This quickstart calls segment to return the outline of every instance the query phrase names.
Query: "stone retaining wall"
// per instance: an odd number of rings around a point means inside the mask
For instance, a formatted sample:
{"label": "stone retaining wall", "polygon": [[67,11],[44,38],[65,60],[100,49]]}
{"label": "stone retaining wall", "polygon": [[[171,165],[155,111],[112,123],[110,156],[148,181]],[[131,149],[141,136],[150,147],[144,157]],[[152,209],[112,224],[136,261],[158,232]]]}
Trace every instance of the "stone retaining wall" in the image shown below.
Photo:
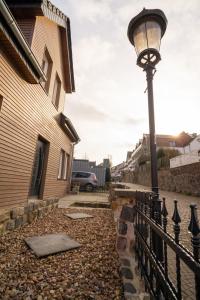
{"label": "stone retaining wall", "polygon": [[[162,169],[158,171],[158,175],[159,187],[162,190],[177,192],[183,193],[189,195],[200,196],[200,162],[195,163],[175,168],[169,169]],[[133,177],[132,181],[129,180],[131,177],[126,175],[123,179],[126,182],[130,182],[138,184],[147,186],[151,186],[151,182],[150,165],[142,165],[137,171]]]}
{"label": "stone retaining wall", "polygon": [[124,296],[126,300],[139,300],[137,299],[149,300],[150,298],[149,294],[145,293],[144,285],[143,281],[138,273],[137,262],[136,264],[134,248],[135,244],[134,226],[133,226],[135,215],[135,191],[130,189],[123,189],[121,188],[117,189],[113,188],[110,195],[111,206],[113,210],[117,228],[117,235],[116,246],[117,250],[120,260],[121,265],[120,270],[123,282],[124,290]]}
{"label": "stone retaining wall", "polygon": [[51,198],[53,199],[41,200],[31,200],[25,206],[17,207],[13,208],[9,210],[0,212],[0,234],[2,234],[20,227],[25,224],[29,224],[33,222],[36,218],[40,218],[45,214],[55,208],[58,207],[58,198]]}

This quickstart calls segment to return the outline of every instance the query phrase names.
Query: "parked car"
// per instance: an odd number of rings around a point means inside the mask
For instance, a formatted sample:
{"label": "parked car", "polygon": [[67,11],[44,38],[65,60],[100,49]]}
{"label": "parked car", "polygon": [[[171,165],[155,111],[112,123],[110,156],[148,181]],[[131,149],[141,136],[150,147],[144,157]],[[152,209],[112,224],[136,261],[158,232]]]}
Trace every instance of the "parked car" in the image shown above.
{"label": "parked car", "polygon": [[76,183],[80,185],[80,189],[84,190],[88,192],[92,192],[97,186],[97,181],[98,183],[95,173],[80,171],[73,171],[72,174],[72,185]]}

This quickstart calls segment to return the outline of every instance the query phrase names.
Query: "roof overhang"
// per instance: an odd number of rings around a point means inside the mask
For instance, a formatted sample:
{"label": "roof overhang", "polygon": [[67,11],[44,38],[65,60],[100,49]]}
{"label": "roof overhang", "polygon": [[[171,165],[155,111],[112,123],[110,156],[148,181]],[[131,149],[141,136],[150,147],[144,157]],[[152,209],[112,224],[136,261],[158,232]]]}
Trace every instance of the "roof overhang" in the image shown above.
{"label": "roof overhang", "polygon": [[18,26],[12,14],[6,4],[4,0],[0,1],[0,41],[2,48],[8,56],[14,63],[20,73],[24,79],[30,83],[37,83],[40,81],[46,81],[46,78],[39,64],[31,50],[26,40]]}
{"label": "roof overhang", "polygon": [[69,118],[67,118],[62,112],[60,115],[60,125],[63,130],[69,138],[71,142],[76,143],[77,143],[81,140],[80,139],[72,123]]}
{"label": "roof overhang", "polygon": [[71,36],[70,21],[68,17],[64,14],[55,6],[51,2],[47,0],[6,0],[6,1],[14,16],[18,18],[24,18],[24,14],[27,17],[44,16],[59,25],[61,34],[62,51],[63,63],[64,66],[65,90],[66,93],[71,93],[75,91],[74,73],[73,66],[72,47]]}

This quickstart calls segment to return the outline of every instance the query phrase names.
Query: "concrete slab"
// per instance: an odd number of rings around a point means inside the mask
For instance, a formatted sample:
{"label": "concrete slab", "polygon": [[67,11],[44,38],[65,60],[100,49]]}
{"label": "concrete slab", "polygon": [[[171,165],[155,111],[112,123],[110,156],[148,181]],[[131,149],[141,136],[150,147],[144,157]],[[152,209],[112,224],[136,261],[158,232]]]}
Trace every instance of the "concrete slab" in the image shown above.
{"label": "concrete slab", "polygon": [[105,202],[109,203],[108,200],[108,194],[102,193],[97,193],[93,192],[91,193],[80,193],[77,195],[68,195],[60,199],[59,202],[58,207],[61,208],[67,208],[73,204],[73,203],[78,202],[99,202]]}
{"label": "concrete slab", "polygon": [[111,206],[109,202],[96,202],[92,201],[94,202],[90,201],[80,201],[78,202],[74,202],[72,205],[71,203],[71,207],[81,207],[90,208],[88,207],[99,209],[97,208],[101,208],[110,209],[111,207]]}
{"label": "concrete slab", "polygon": [[40,236],[36,236],[28,238],[25,239],[26,244],[31,248],[36,255],[37,257],[41,257],[46,256],[57,253],[80,247],[81,245],[77,242],[66,235],[64,234],[47,234]]}
{"label": "concrete slab", "polygon": [[72,219],[80,219],[89,218],[93,218],[93,216],[85,213],[69,213],[71,214],[66,214],[64,215]]}

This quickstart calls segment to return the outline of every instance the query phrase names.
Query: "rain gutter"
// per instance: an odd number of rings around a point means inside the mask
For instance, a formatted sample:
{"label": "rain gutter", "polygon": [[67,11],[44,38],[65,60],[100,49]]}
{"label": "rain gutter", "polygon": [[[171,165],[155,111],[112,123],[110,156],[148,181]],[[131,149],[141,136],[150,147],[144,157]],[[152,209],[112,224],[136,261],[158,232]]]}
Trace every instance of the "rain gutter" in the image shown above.
{"label": "rain gutter", "polygon": [[9,9],[4,0],[0,0],[0,10],[2,14],[7,22],[10,28],[14,34],[20,44],[26,55],[30,61],[36,72],[39,76],[40,79],[43,79],[40,81],[46,81],[47,79],[40,66],[38,62],[30,48],[28,44],[24,38],[21,31],[18,26],[16,21],[12,15]]}

